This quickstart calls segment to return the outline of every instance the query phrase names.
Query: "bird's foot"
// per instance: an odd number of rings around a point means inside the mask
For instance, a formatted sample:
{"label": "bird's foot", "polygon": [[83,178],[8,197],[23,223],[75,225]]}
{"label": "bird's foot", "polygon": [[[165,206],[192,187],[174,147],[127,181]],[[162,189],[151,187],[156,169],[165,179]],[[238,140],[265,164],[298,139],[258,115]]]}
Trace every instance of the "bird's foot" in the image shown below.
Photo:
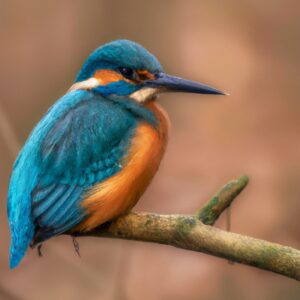
{"label": "bird's foot", "polygon": [[37,253],[39,257],[42,257],[43,255],[41,250],[42,246],[42,244],[39,244],[37,247]]}
{"label": "bird's foot", "polygon": [[79,244],[75,237],[72,237],[73,245],[76,252],[79,257],[81,257],[80,253],[80,249]]}

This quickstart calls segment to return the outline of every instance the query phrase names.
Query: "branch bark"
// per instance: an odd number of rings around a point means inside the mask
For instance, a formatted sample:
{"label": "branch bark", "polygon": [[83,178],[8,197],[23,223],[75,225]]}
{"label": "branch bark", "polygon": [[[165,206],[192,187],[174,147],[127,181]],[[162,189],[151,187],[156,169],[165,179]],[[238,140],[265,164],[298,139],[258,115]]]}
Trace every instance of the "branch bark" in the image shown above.
{"label": "branch bark", "polygon": [[227,184],[209,201],[194,215],[161,215],[149,213],[142,213],[132,212],[122,216],[111,222],[103,225],[89,232],[76,234],[76,236],[87,236],[117,238],[164,244],[188,250],[200,252],[227,259],[231,261],[253,266],[262,269],[300,280],[300,251],[292,248],[226,231],[216,228],[212,226],[225,209],[229,207],[238,194],[246,187],[248,180],[247,176],[242,176],[236,180],[232,181]]}

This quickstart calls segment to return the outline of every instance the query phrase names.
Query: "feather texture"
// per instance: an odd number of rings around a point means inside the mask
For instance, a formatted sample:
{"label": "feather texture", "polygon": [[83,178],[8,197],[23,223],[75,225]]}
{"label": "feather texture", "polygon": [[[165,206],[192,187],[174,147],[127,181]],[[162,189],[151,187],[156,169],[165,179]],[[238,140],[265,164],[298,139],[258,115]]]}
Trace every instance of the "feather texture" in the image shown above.
{"label": "feather texture", "polygon": [[11,267],[15,267],[22,258],[32,239],[37,243],[57,234],[67,231],[83,220],[86,216],[85,210],[79,205],[83,192],[97,183],[101,182],[117,173],[122,167],[120,162],[126,153],[134,130],[140,120],[145,120],[145,116],[154,119],[150,113],[144,113],[146,109],[136,104],[129,107],[122,106],[122,102],[108,100],[97,94],[86,91],[74,91],[61,98],[47,113],[33,131],[21,152],[15,164],[9,190],[8,213],[12,236],[11,247]]}
{"label": "feather texture", "polygon": [[88,231],[128,211],[133,207],[149,185],[159,166],[161,160],[164,153],[168,137],[169,122],[163,110],[153,100],[147,104],[147,108],[152,111],[158,121],[158,127],[156,128],[145,122],[141,122],[136,126],[134,134],[131,141],[129,149],[122,162],[123,168],[113,176],[104,181],[94,185],[88,192],[81,202],[81,206],[85,208],[88,212],[88,217],[76,227],[73,231]]}

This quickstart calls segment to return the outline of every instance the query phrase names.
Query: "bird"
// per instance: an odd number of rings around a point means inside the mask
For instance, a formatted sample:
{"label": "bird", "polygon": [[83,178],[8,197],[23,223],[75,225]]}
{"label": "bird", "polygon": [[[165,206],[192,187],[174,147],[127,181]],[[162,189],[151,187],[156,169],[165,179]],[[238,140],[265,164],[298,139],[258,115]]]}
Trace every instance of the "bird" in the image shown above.
{"label": "bird", "polygon": [[123,39],[107,43],[94,50],[84,63],[69,90],[53,104],[32,131],[20,152],[14,164],[9,185],[7,210],[11,236],[10,253],[10,269],[17,267],[29,248],[37,246],[52,238],[62,234],[72,234],[80,232],[87,232],[131,210],[145,191],[158,169],[167,145],[170,122],[167,114],[157,101],[158,96],[167,92],[180,92],[222,95],[226,93],[207,85],[173,76],[167,74],[156,57],[138,43]]}

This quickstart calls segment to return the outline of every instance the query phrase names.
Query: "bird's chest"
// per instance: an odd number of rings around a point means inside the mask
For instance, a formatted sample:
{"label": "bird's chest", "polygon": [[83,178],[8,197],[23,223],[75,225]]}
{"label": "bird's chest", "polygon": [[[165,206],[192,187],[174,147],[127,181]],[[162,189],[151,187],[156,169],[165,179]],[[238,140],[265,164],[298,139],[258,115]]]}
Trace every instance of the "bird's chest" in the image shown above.
{"label": "bird's chest", "polygon": [[123,213],[128,211],[133,207],[149,185],[158,168],[166,147],[168,135],[168,120],[166,115],[157,104],[151,103],[149,109],[153,110],[159,123],[158,129],[143,121],[137,125],[126,156],[122,160],[122,170],[107,180],[98,184],[92,188],[87,197],[81,204],[88,212],[88,216],[85,221],[79,225],[78,230],[89,230],[101,224],[114,218]]}

